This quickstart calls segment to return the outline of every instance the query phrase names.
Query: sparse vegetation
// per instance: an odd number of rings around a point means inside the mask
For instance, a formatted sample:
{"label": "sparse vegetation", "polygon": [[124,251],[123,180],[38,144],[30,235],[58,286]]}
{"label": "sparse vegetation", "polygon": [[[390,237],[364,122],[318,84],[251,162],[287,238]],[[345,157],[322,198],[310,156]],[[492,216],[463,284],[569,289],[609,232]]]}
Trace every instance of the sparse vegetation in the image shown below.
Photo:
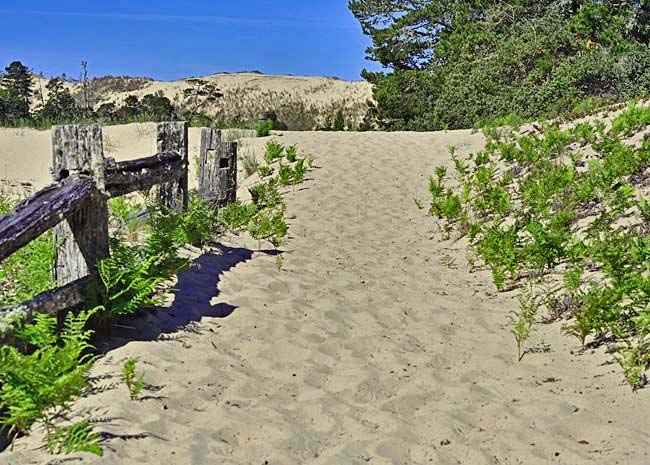
{"label": "sparse vegetation", "polygon": [[135,370],[138,359],[132,357],[127,360],[123,366],[121,374],[121,379],[126,385],[129,391],[130,400],[141,400],[139,397],[140,393],[145,386],[144,377],[144,372],[137,376]]}
{"label": "sparse vegetation", "polygon": [[[354,129],[361,125],[368,106],[367,97],[361,92],[354,91],[353,97],[329,97],[327,103],[317,103],[291,91],[260,90],[247,87],[231,88],[223,93],[210,78],[193,78],[185,80],[185,87],[180,91],[165,93],[161,90],[146,92],[153,82],[151,78],[121,77],[109,76],[91,79],[84,78],[79,82],[63,77],[55,77],[44,83],[42,75],[37,83],[25,64],[15,61],[8,66],[0,87],[0,125],[18,127],[34,127],[46,129],[55,124],[98,122],[102,124],[116,124],[183,119],[189,121],[191,126],[258,129],[264,137],[270,129],[285,130],[312,130],[323,128]],[[342,84],[333,79],[314,83],[309,93],[326,92]],[[257,117],[263,112],[268,113],[268,120],[260,125]],[[88,76],[88,62],[82,63],[82,76]]]}
{"label": "sparse vegetation", "polygon": [[[528,290],[522,294],[520,312],[510,318],[518,348],[518,358],[523,356],[522,345],[531,333],[538,308],[546,307],[550,319],[570,316],[570,320],[562,326],[564,332],[577,338],[582,347],[600,345],[602,341],[615,339],[618,344],[617,360],[631,386],[636,389],[646,383],[644,372],[650,360],[649,349],[650,320],[647,315],[647,258],[650,254],[649,211],[644,171],[650,162],[650,146],[647,139],[635,143],[630,137],[650,124],[650,107],[631,106],[614,119],[611,130],[601,121],[574,124],[562,130],[558,125],[545,124],[538,133],[517,134],[514,130],[484,128],[488,141],[485,150],[461,159],[452,153],[456,170],[454,179],[441,166],[431,178],[429,186],[432,197],[430,213],[441,219],[441,228],[467,236],[477,254],[491,271],[495,287],[500,290],[510,290],[546,275],[552,282],[542,291]],[[591,149],[598,155],[588,160],[586,155]]]}
{"label": "sparse vegetation", "polygon": [[[261,249],[261,242],[266,239],[276,248],[280,246],[287,234],[288,228],[284,217],[285,207],[280,190],[281,186],[295,185],[303,181],[306,171],[311,164],[303,158],[297,158],[297,146],[288,147],[270,140],[266,145],[265,158],[267,165],[259,168],[260,176],[266,179],[250,187],[251,203],[245,204],[238,202],[229,205],[219,210],[218,215],[218,221],[226,228],[235,230],[244,229],[254,238],[258,240],[258,250]],[[278,174],[274,177],[269,178],[275,170],[272,164],[276,165]],[[283,160],[287,160],[290,164],[283,164]]]}

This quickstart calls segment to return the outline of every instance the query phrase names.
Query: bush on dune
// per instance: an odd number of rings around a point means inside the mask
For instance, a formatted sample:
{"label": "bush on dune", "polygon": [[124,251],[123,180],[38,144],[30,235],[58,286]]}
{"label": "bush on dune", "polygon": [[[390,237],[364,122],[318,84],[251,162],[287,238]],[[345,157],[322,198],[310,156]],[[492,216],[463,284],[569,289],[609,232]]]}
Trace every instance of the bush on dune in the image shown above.
{"label": "bush on dune", "polygon": [[350,1],[350,8],[372,40],[368,56],[393,71],[389,73],[364,72],[363,76],[374,85],[375,108],[371,109],[371,115],[380,127],[389,130],[433,130],[470,127],[510,115],[527,120],[570,114],[586,99],[603,104],[645,95],[650,92],[650,29],[647,25],[650,14],[650,5],[646,2],[581,1],[577,2],[463,1],[415,2]]}

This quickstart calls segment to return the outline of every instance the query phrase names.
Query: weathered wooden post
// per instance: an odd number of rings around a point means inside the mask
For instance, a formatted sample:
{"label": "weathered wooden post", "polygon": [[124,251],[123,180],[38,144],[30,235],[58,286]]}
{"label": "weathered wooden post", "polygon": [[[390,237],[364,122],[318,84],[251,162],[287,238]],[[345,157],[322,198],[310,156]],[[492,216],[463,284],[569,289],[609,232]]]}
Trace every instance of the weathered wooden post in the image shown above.
{"label": "weathered wooden post", "polygon": [[108,216],[107,197],[105,191],[103,146],[101,125],[88,126],[66,125],[52,127],[53,159],[52,175],[55,182],[64,182],[69,179],[93,178],[96,188],[83,205],[54,228],[54,235],[56,243],[55,278],[58,286],[63,286],[95,272],[97,261],[109,255]]}
{"label": "weathered wooden post", "polygon": [[181,155],[184,164],[181,173],[177,179],[161,184],[159,190],[161,202],[166,206],[179,212],[183,212],[187,208],[188,202],[188,122],[164,122],[158,124],[157,135],[157,144],[158,152],[176,152]]}
{"label": "weathered wooden post", "polygon": [[237,142],[222,142],[221,137],[221,131],[210,128],[202,128],[199,165],[199,193],[204,198],[212,200],[220,207],[236,201],[237,181]]}

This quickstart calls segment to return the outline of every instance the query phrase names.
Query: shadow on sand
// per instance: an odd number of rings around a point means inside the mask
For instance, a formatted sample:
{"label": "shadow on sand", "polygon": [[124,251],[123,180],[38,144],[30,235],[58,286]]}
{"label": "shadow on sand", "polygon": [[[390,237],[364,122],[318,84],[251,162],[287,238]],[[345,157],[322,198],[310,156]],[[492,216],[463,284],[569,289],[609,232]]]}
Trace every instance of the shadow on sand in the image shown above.
{"label": "shadow on sand", "polygon": [[[199,332],[193,323],[198,322],[204,317],[225,318],[234,312],[238,307],[225,303],[213,303],[214,299],[220,295],[219,283],[223,274],[240,264],[252,259],[255,253],[251,249],[229,247],[217,243],[218,253],[205,253],[194,260],[188,268],[179,273],[177,283],[171,293],[174,297],[171,305],[146,311],[135,317],[117,322],[110,336],[94,342],[100,352],[107,352],[131,341],[149,341],[169,339],[175,339],[175,333],[182,331]],[[260,252],[271,256],[280,252],[274,250]]]}

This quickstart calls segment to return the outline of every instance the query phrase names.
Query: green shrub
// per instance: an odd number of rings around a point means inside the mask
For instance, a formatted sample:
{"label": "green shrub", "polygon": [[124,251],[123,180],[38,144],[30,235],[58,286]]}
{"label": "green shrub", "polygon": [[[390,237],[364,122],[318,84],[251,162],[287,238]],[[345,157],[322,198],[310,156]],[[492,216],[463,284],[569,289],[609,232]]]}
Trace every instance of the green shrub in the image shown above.
{"label": "green shrub", "polygon": [[650,93],[650,50],[646,8],[634,2],[605,6],[591,2],[574,2],[574,6],[545,2],[475,2],[462,0],[433,6],[428,3],[388,2],[377,0],[354,0],[348,5],[374,43],[368,49],[369,56],[390,72],[363,72],[363,77],[373,85],[374,106],[370,107],[369,116],[373,124],[387,130],[439,130],[491,126],[516,125],[521,122],[589,112],[605,104],[643,96]]}
{"label": "green shrub", "polygon": [[267,166],[263,166],[258,169],[258,170],[260,177],[264,178],[269,176],[273,174],[274,170],[272,167]]}
{"label": "green shrub", "polygon": [[281,195],[278,190],[278,183],[275,178],[271,180],[257,184],[249,188],[249,193],[251,194],[252,202],[260,209],[269,208],[273,208],[283,203]]}
{"label": "green shrub", "polygon": [[273,141],[270,141],[266,144],[264,157],[267,163],[270,164],[276,160],[283,158],[284,146],[281,144],[277,143]]}
{"label": "green shrub", "polygon": [[266,120],[262,122],[259,122],[256,129],[256,133],[257,137],[265,137],[269,135],[271,130],[273,129],[273,122],[270,120]]}
{"label": "green shrub", "polygon": [[247,225],[247,230],[252,237],[258,241],[258,250],[261,249],[261,240],[269,240],[277,248],[286,236],[288,231],[288,227],[284,219],[284,209],[277,210],[265,209],[260,211],[251,219]]}
{"label": "green shrub", "polygon": [[297,148],[295,145],[291,145],[293,146],[286,147],[285,152],[286,150],[286,159],[291,163],[295,162],[297,160],[298,152]]}

